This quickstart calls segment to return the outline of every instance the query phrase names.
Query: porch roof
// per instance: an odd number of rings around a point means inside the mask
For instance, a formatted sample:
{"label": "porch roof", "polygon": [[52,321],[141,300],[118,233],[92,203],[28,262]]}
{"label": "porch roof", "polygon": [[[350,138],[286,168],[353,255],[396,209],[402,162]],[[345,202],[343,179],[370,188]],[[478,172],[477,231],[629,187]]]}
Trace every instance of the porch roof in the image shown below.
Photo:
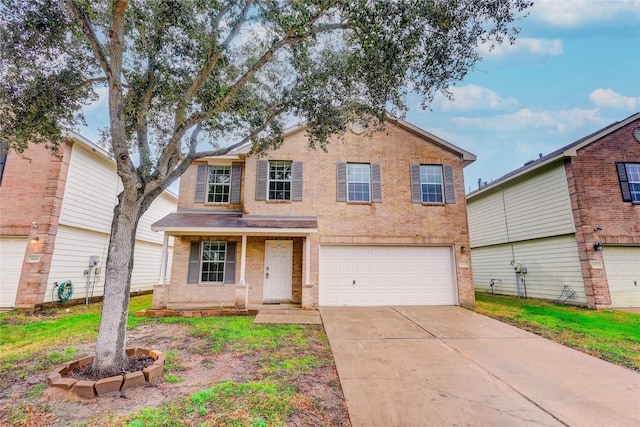
{"label": "porch roof", "polygon": [[162,231],[170,235],[272,235],[303,236],[318,232],[317,217],[259,216],[236,213],[200,212],[175,212],[164,217],[151,225],[152,231]]}

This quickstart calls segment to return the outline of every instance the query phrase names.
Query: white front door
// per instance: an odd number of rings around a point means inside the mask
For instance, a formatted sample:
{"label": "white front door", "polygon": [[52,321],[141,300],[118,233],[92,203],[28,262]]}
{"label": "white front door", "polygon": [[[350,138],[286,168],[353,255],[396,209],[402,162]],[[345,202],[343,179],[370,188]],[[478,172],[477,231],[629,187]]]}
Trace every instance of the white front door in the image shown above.
{"label": "white front door", "polygon": [[289,301],[292,297],[292,267],[293,241],[287,240],[267,240],[265,246],[264,288],[263,296],[265,301]]}

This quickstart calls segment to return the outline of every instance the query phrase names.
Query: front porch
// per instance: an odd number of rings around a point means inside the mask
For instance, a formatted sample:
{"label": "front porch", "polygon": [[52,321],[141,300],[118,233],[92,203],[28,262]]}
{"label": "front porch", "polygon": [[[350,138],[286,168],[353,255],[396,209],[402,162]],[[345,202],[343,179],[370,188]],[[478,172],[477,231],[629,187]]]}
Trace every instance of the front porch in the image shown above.
{"label": "front porch", "polygon": [[[168,282],[163,267],[158,284],[154,288],[153,309],[195,310],[211,310],[229,308],[244,310],[265,303],[292,303],[305,308],[312,308],[314,299],[312,294],[311,271],[311,238],[317,231],[317,221],[313,218],[304,217],[294,218],[246,216],[239,214],[201,212],[195,213],[173,213],[152,225],[154,231],[164,231],[166,248],[170,237],[174,238],[174,247],[171,278]],[[163,265],[167,264],[168,255],[163,254]]]}

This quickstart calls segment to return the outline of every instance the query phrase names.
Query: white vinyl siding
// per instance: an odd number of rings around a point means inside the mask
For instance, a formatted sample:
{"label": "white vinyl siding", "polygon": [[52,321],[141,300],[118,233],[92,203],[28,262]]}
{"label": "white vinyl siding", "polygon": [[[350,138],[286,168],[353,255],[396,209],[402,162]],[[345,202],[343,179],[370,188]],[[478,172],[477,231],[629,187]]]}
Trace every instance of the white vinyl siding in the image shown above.
{"label": "white vinyl siding", "polygon": [[539,173],[536,177],[497,189],[489,194],[469,198],[467,202],[469,215],[469,229],[472,248],[509,242],[520,241],[574,233],[575,229],[564,166],[560,164],[555,167]]}
{"label": "white vinyl siding", "polygon": [[[515,261],[527,267],[525,278],[528,297],[552,300],[558,299],[562,293],[565,281],[576,293],[575,298],[571,298],[566,302],[586,304],[586,297],[584,293],[584,285],[578,251],[577,244],[573,235],[569,235],[514,243],[512,252],[511,243],[472,249],[472,266],[474,287],[477,291],[490,292],[490,281],[494,278],[494,292],[499,294],[516,295],[516,275],[511,261],[515,256]],[[521,295],[525,287],[521,285]]]}
{"label": "white vinyl siding", "polygon": [[640,247],[625,247],[605,246],[603,253],[604,262],[610,294],[612,307],[640,307]]}
{"label": "white vinyl siding", "polygon": [[18,237],[0,237],[0,308],[6,309],[15,307],[15,300],[17,295],[18,287],[28,241],[26,238]]}
{"label": "white vinyl siding", "polygon": [[450,247],[378,246],[320,246],[320,269],[319,306],[374,306],[397,305],[457,305],[457,295],[453,270],[452,252]]}
{"label": "white vinyl siding", "polygon": [[[102,270],[96,278],[93,291],[93,296],[99,296],[103,295],[105,270],[109,235],[102,233],[60,225],[56,236],[55,251],[52,258],[47,290],[44,302],[50,302],[53,283],[71,280],[74,286],[73,299],[84,299],[87,294],[87,279],[83,273],[89,266],[89,257],[96,254],[100,260],[98,266]],[[134,255],[134,267],[131,279],[131,292],[138,292],[153,289],[153,285],[158,283],[162,250],[162,244],[137,240]],[[90,278],[92,284],[94,281],[94,271],[92,268]],[[171,258],[171,245],[168,253],[169,261]]]}
{"label": "white vinyl siding", "polygon": [[114,207],[117,202],[117,195],[123,189],[116,172],[115,164],[90,151],[79,144],[74,144],[71,154],[68,174],[61,209],[59,221],[64,224],[106,233],[110,233]]}

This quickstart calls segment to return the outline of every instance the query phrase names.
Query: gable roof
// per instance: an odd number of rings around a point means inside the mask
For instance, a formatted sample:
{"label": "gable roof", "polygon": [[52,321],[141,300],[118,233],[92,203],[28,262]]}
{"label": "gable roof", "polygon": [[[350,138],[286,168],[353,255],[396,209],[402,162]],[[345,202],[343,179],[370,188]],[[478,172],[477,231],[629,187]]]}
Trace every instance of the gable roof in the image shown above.
{"label": "gable roof", "polygon": [[577,140],[536,160],[525,163],[525,165],[506,174],[505,175],[470,193],[466,197],[467,199],[475,197],[499,185],[530,173],[549,164],[568,157],[572,157],[576,156],[578,151],[588,145],[612,133],[634,121],[640,119],[640,112],[622,120],[611,124],[591,134]]}
{"label": "gable roof", "polygon": [[[463,162],[463,167],[468,165],[475,161],[477,157],[473,154],[454,145],[445,140],[418,127],[404,120],[389,116],[387,116],[386,120],[393,123],[402,128],[417,135],[422,138],[427,140],[443,148],[460,156]],[[302,122],[287,128],[284,132],[284,138],[288,136],[303,130],[307,127],[306,123]],[[248,141],[247,143],[229,152],[229,154],[248,154],[252,145]]]}

